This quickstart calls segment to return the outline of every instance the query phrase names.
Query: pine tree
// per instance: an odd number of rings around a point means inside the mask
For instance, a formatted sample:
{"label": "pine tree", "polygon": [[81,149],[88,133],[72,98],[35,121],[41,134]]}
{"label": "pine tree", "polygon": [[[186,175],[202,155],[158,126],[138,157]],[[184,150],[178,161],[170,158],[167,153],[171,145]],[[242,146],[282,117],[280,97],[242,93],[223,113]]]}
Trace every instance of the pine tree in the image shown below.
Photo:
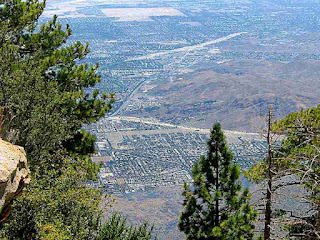
{"label": "pine tree", "polygon": [[[0,77],[1,83],[0,102],[8,116],[3,131],[3,137],[14,143],[24,147],[28,156],[31,169],[38,172],[38,176],[45,176],[47,171],[53,169],[59,171],[66,161],[71,159],[65,157],[63,150],[76,155],[79,161],[75,162],[78,166],[85,165],[91,170],[92,166],[88,166],[87,155],[93,152],[81,151],[94,148],[85,148],[75,152],[69,149],[70,142],[74,142],[76,137],[79,144],[91,144],[95,141],[88,141],[87,133],[79,130],[85,125],[98,120],[110,109],[113,99],[112,95],[101,94],[96,89],[90,94],[84,88],[94,87],[101,80],[97,72],[98,65],[78,64],[89,52],[88,45],[77,42],[68,46],[64,45],[73,32],[67,24],[64,28],[55,15],[51,21],[38,26],[36,22],[43,10],[44,5],[38,1],[27,1],[5,1],[0,7],[0,32],[2,36],[0,44]],[[79,138],[79,134],[84,136]]]}
{"label": "pine tree", "polygon": [[150,229],[147,224],[142,224],[141,226],[137,227],[129,226],[126,219],[117,214],[115,214],[110,217],[109,217],[107,221],[100,226],[99,231],[97,235],[96,240],[156,240],[157,238],[152,236],[152,226]]}
{"label": "pine tree", "polygon": [[193,185],[193,190],[185,183],[183,192],[184,200],[183,205],[185,209],[180,216],[179,229],[185,233],[188,239],[197,240],[204,240],[208,239],[212,240],[243,239],[253,239],[254,222],[257,214],[252,209],[248,201],[250,197],[249,189],[245,189],[241,194],[242,187],[240,182],[240,169],[238,165],[233,162],[233,155],[229,150],[222,130],[220,124],[215,124],[211,131],[210,137],[207,144],[208,148],[207,157],[201,156],[199,163],[195,163],[192,169]]}
{"label": "pine tree", "polygon": [[269,106],[267,117],[267,127],[265,137],[267,145],[267,150],[266,157],[253,166],[250,170],[244,173],[246,177],[250,179],[253,182],[258,184],[265,183],[263,186],[263,189],[261,189],[263,203],[261,207],[262,212],[264,221],[263,235],[265,240],[271,239],[273,219],[272,217],[274,209],[274,200],[277,188],[275,183],[277,179],[281,178],[284,174],[277,173],[285,168],[279,166],[277,163],[277,159],[274,152],[275,150],[274,146],[276,142],[274,133],[271,130],[273,119],[272,107]]}
{"label": "pine tree", "polygon": [[273,156],[272,147],[271,132],[272,112],[271,107],[269,107],[267,125],[268,125],[267,136],[268,152],[267,157],[268,167],[267,174],[268,178],[267,183],[266,206],[265,216],[264,237],[265,240],[269,240],[271,235],[271,225],[272,205],[272,193],[273,174],[272,170],[273,164]]}

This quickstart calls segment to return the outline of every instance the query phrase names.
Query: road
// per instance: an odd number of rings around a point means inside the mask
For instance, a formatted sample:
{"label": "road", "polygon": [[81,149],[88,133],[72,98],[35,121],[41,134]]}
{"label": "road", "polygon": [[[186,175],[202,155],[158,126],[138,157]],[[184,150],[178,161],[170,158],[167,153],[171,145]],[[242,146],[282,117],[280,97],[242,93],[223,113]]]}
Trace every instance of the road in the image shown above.
{"label": "road", "polygon": [[[144,135],[157,134],[166,133],[189,132],[197,132],[203,134],[209,134],[211,129],[204,129],[185,126],[179,125],[175,125],[168,123],[161,122],[157,120],[153,119],[140,118],[136,117],[120,116],[113,116],[108,119],[115,120],[122,120],[135,122],[139,122],[147,124],[157,125],[167,127],[172,127],[172,129],[168,129],[146,130],[138,130],[119,132],[108,133],[108,139],[117,139],[119,142],[122,138],[121,134],[122,135]],[[224,133],[227,138],[229,143],[236,143],[240,140],[237,139],[240,137],[243,139],[248,140],[256,139],[254,140],[263,140],[262,136],[258,133],[251,133],[234,131],[224,130]]]}
{"label": "road", "polygon": [[123,100],[123,104],[114,112],[109,116],[116,116],[123,108],[127,106],[130,99],[140,88],[145,82],[147,80],[143,81],[137,85],[135,89]]}
{"label": "road", "polygon": [[130,58],[126,61],[142,60],[147,59],[152,59],[156,57],[164,56],[169,54],[183,52],[187,52],[192,51],[199,50],[207,46],[215,44],[226,41],[233,38],[241,35],[247,33],[245,32],[241,32],[237,33],[231,34],[221,38],[203,43],[191,46],[184,47],[175,49],[173,50],[161,52],[156,53],[138,57]]}

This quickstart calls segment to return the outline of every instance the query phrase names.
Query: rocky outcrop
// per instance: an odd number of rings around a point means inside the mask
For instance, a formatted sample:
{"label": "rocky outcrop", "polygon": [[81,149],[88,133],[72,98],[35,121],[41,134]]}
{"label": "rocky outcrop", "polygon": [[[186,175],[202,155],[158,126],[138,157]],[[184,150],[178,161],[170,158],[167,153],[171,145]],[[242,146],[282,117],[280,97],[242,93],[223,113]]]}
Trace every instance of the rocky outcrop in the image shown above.
{"label": "rocky outcrop", "polygon": [[11,144],[7,142],[0,139],[0,214],[0,222],[5,220],[9,214],[11,208],[10,204],[13,198],[17,197],[21,193],[23,188],[29,183],[30,179],[30,173],[27,165],[27,161],[25,151],[20,147]]}

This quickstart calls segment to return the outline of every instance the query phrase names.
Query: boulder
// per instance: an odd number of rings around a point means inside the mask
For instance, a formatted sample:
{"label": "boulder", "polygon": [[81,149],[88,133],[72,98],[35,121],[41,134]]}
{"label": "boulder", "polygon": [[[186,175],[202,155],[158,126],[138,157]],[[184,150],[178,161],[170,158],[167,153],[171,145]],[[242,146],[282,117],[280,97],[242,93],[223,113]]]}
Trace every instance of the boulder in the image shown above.
{"label": "boulder", "polygon": [[0,139],[0,222],[4,221],[8,216],[10,212],[12,199],[18,196],[22,191],[25,186],[29,183],[30,179],[30,173],[27,165],[27,161],[26,154],[23,148],[12,144]]}

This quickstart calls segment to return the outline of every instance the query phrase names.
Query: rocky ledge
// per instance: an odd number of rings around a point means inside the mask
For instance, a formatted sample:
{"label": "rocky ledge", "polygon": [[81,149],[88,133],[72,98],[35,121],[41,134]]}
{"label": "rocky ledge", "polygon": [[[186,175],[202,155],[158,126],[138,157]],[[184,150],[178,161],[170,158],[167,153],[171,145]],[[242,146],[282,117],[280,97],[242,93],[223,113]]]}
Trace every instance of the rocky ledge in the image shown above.
{"label": "rocky ledge", "polygon": [[20,194],[25,186],[29,183],[30,179],[30,173],[27,165],[27,161],[25,151],[20,147],[9,143],[1,139],[0,140],[0,222],[4,221],[8,216],[10,212],[11,208],[11,201]]}

